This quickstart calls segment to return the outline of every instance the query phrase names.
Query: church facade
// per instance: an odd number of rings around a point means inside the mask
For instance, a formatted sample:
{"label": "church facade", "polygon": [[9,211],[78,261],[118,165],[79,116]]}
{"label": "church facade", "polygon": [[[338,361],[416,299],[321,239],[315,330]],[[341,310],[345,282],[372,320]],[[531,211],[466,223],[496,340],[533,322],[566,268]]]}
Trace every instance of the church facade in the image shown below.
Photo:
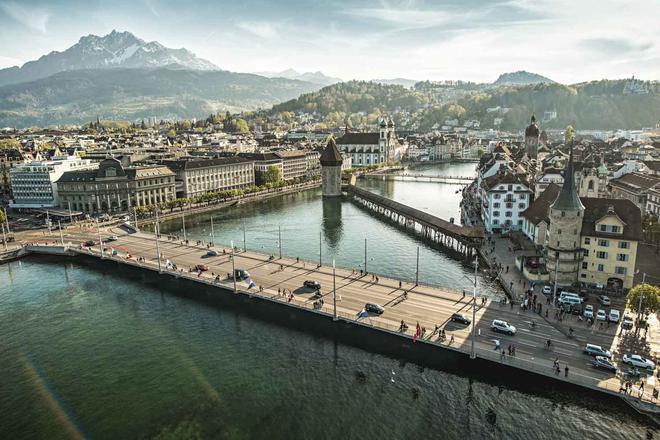
{"label": "church facade", "polygon": [[355,133],[347,132],[336,141],[337,145],[343,153],[351,157],[353,166],[356,167],[363,167],[389,163],[395,160],[395,151],[398,145],[398,141],[395,134],[394,122],[388,116],[379,120],[379,131],[376,133]]}

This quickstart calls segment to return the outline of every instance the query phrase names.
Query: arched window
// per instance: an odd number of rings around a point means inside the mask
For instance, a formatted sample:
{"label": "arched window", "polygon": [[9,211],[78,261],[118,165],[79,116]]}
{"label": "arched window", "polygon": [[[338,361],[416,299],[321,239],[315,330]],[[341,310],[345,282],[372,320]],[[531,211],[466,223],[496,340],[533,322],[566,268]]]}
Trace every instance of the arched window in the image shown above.
{"label": "arched window", "polygon": [[588,184],[588,190],[594,190],[594,181],[592,180],[590,180]]}

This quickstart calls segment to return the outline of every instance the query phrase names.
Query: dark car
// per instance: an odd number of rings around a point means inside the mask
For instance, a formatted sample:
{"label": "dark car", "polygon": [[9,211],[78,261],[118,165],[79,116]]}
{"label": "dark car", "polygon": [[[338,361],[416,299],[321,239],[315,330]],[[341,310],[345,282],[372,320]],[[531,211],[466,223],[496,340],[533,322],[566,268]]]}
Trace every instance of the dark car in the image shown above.
{"label": "dark car", "polygon": [[217,256],[219,255],[217,251],[213,250],[208,250],[206,254],[207,257]]}
{"label": "dark car", "polygon": [[240,280],[249,278],[250,275],[249,274],[247,271],[242,269],[236,268],[235,271],[235,277]]}
{"label": "dark car", "polygon": [[319,282],[318,281],[310,280],[306,280],[303,284],[304,287],[307,288],[315,290],[320,290],[321,288],[321,286]]}
{"label": "dark car", "polygon": [[364,308],[367,312],[375,314],[380,315],[384,313],[384,309],[381,305],[371,303],[367,303]]}
{"label": "dark car", "polygon": [[93,246],[97,243],[93,240],[86,240],[88,241],[84,242],[84,246],[89,247]]}
{"label": "dark car", "polygon": [[607,358],[603,356],[596,356],[593,360],[591,365],[595,368],[601,369],[612,372],[616,373],[617,369],[611,361]]}
{"label": "dark car", "polygon": [[455,313],[451,315],[450,320],[453,322],[461,323],[462,324],[468,325],[472,322],[461,314],[457,313]]}
{"label": "dark car", "polygon": [[201,272],[210,270],[209,269],[208,266],[203,264],[197,264],[195,267],[195,269]]}

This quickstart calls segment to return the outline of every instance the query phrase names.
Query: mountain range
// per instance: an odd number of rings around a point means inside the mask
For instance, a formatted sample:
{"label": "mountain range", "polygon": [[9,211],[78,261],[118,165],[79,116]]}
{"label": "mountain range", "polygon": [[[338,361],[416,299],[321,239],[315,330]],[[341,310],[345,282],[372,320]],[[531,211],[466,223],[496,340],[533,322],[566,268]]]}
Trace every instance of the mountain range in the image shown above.
{"label": "mountain range", "polygon": [[0,126],[26,126],[84,122],[100,116],[105,119],[174,118],[206,117],[211,112],[249,110],[268,107],[322,87],[320,83],[286,78],[268,78],[252,74],[225,71],[185,49],[170,49],[157,42],[146,42],[129,32],[112,32],[104,36],[89,35],[81,38],[76,44],[61,52],[52,52],[24,65],[0,70]]}
{"label": "mountain range", "polygon": [[519,85],[525,85],[546,83],[549,84],[556,83],[553,80],[538,74],[525,71],[518,71],[514,72],[502,73],[492,85],[498,86]]}
{"label": "mountain range", "polygon": [[328,76],[319,71],[313,72],[307,72],[301,73],[293,69],[288,69],[278,72],[257,72],[254,74],[270,78],[283,78],[304,81],[325,86],[344,81],[340,78]]}

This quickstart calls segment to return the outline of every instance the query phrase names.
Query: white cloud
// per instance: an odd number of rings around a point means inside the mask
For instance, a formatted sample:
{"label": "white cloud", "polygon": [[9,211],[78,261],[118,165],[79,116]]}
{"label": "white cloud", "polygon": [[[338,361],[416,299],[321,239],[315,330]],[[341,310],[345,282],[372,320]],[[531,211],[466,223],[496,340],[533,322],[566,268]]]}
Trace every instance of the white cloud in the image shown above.
{"label": "white cloud", "polygon": [[380,8],[353,8],[341,11],[344,14],[359,18],[366,18],[378,20],[394,26],[400,29],[420,29],[448,24],[456,15],[441,11],[410,9]]}
{"label": "white cloud", "polygon": [[32,7],[29,8],[14,2],[9,1],[0,3],[0,8],[11,18],[32,30],[37,31],[45,34],[47,30],[47,25],[50,15],[48,12]]}
{"label": "white cloud", "polygon": [[274,23],[263,21],[244,21],[238,23],[238,27],[242,30],[257,36],[264,39],[272,39],[278,36],[278,26]]}

